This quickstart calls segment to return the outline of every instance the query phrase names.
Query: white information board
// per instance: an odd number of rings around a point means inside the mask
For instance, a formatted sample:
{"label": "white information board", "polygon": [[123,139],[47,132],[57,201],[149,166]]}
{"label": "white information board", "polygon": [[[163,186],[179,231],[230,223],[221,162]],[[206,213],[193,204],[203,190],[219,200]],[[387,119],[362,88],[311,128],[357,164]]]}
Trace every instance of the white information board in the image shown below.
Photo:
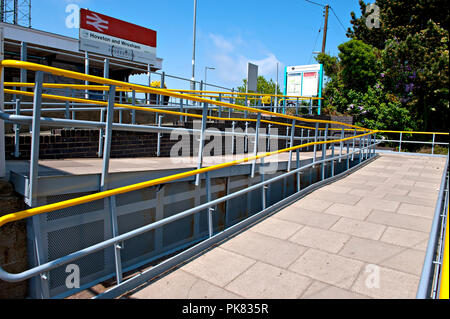
{"label": "white information board", "polygon": [[317,97],[319,94],[319,85],[321,68],[321,64],[313,64],[315,65],[292,66],[286,67],[286,72],[285,77],[286,85],[285,94],[289,96],[298,96]]}

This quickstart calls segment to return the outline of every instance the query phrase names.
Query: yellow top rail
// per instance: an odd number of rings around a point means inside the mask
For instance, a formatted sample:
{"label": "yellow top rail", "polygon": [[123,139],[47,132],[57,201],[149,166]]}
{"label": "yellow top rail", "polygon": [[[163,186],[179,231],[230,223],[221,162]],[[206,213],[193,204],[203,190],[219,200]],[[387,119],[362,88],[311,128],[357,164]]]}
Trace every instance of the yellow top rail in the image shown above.
{"label": "yellow top rail", "polygon": [[[259,100],[266,96],[273,97],[282,97],[280,101],[284,99],[291,101],[299,99],[299,101],[306,100],[319,100],[324,98],[313,97],[293,96],[280,95],[266,94],[257,94],[238,92],[205,91],[193,90],[169,89],[165,90],[172,92],[187,93],[191,93],[188,95],[200,95],[203,97],[208,97],[217,98],[221,94],[224,98],[241,99],[245,99],[245,97],[239,97],[242,96],[260,96],[260,98],[247,98],[250,100]],[[44,83],[43,88],[64,89],[87,90],[98,91],[109,91],[109,86],[99,85],[68,84],[50,83]],[[6,87],[19,87],[30,88],[34,87],[34,83],[12,82],[5,82],[4,85]],[[132,89],[119,89],[116,91],[128,92],[132,92]],[[137,93],[145,93],[145,92],[136,90]],[[160,88],[154,87],[158,89]],[[209,95],[214,94],[216,95]]]}
{"label": "yellow top rail", "polygon": [[[159,113],[178,116],[185,116],[200,119],[202,119],[202,115],[198,114],[186,113],[181,112],[162,109],[157,109],[149,107],[133,106],[134,105],[115,103],[115,107],[155,113]],[[107,102],[95,100],[71,97],[60,96],[56,95],[46,94],[42,94],[42,97],[46,99],[51,99],[60,101],[82,103],[86,104],[90,104],[102,106],[107,106]],[[207,116],[207,119],[211,120],[245,122],[256,122],[258,119],[242,118],[225,118],[213,116]],[[4,89],[4,93],[13,94],[33,97],[34,93],[32,92]],[[292,124],[261,119],[261,122],[271,124],[292,127]],[[300,128],[311,130],[315,130],[315,127],[311,127],[299,125],[296,124],[295,127]],[[339,131],[342,129],[334,128],[328,128],[328,130],[333,131]],[[356,129],[343,129],[349,131],[353,131]],[[317,129],[321,131],[327,130],[324,128]]]}
{"label": "yellow top rail", "polygon": [[202,103],[207,103],[219,106],[245,111],[264,114],[283,118],[287,119],[313,123],[325,123],[341,125],[366,131],[375,131],[372,130],[353,125],[335,121],[319,120],[310,119],[258,109],[224,102],[216,101],[194,96],[174,92],[164,89],[160,89],[148,87],[141,85],[128,83],[80,73],[56,68],[29,62],[13,60],[1,60],[1,71],[3,71],[3,67],[7,67],[31,70],[32,71],[40,71],[52,74],[57,76],[61,76],[96,83],[115,86],[120,88],[162,95],[194,101]]}
{"label": "yellow top rail", "polygon": [[411,131],[399,131],[383,130],[379,130],[376,132],[381,133],[394,133],[411,134],[416,134],[433,135],[433,134],[440,135],[449,135],[449,133],[447,132],[429,132]]}
{"label": "yellow top rail", "polygon": [[315,145],[327,144],[341,142],[373,134],[373,132],[367,133],[342,139],[314,142],[312,142],[284,149],[270,152],[225,163],[215,165],[182,173],[172,175],[152,180],[114,189],[100,192],[56,203],[28,209],[0,217],[0,227],[11,222],[20,220],[37,215],[50,212],[86,203],[129,192],[145,188],[162,184],[181,179],[212,171],[252,161],[264,158],[270,156],[295,150]]}

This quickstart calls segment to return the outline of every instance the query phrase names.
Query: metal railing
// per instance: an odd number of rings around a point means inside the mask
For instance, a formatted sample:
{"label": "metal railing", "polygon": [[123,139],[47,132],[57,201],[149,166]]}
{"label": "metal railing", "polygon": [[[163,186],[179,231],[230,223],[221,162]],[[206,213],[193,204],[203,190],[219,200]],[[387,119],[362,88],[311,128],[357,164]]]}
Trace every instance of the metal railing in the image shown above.
{"label": "metal railing", "polygon": [[448,222],[449,200],[449,158],[447,155],[447,160],[444,168],[444,172],[441,180],[439,193],[434,215],[425,258],[420,281],[417,294],[417,299],[440,298],[448,298],[448,275],[449,271],[448,262]]}
{"label": "metal railing", "polygon": [[[347,169],[350,169],[350,162],[358,154],[360,164],[374,155],[376,143],[373,137],[374,131],[341,122],[309,119],[252,108],[161,89],[152,88],[83,74],[26,62],[5,60],[1,62],[2,70],[7,67],[22,68],[36,72],[33,92],[4,89],[5,93],[29,96],[33,98],[33,116],[13,115],[4,112],[0,114],[1,118],[15,124],[28,123],[32,126],[32,138],[29,185],[29,195],[25,202],[32,208],[0,217],[0,225],[42,214],[102,199],[108,200],[113,225],[117,225],[117,220],[115,200],[118,195],[195,176],[198,187],[201,175],[206,179],[207,203],[126,233],[119,236],[116,228],[113,232],[113,238],[49,262],[40,262],[38,266],[18,274],[7,273],[0,267],[0,279],[8,281],[19,281],[40,275],[45,277],[47,272],[60,266],[107,247],[113,246],[115,252],[116,282],[119,286],[123,281],[123,271],[120,260],[120,242],[205,209],[208,211],[209,239],[213,238],[212,217],[215,205],[249,192],[259,189],[262,193],[262,202],[263,212],[267,209],[265,186],[295,174],[299,180],[301,171],[313,166],[321,166],[322,181],[326,179],[324,169],[326,164],[331,163],[333,177],[335,163],[347,159]],[[119,108],[192,117],[202,120],[199,145],[197,169],[145,182],[109,190],[108,184],[109,161],[111,149],[111,137],[113,129],[145,130],[157,132],[168,132],[174,128],[155,127],[139,125],[129,125],[113,123],[114,108]],[[102,128],[105,132],[100,192],[53,204],[36,207],[40,126],[44,124],[63,127],[67,126],[78,127],[93,127]],[[230,120],[235,121],[242,120],[207,116],[209,104],[257,114],[256,127],[263,121],[261,114],[291,120],[292,124],[273,121],[267,121],[273,124],[286,125],[292,127],[290,136],[285,137],[290,142],[290,147],[260,154],[256,143],[252,156],[208,167],[203,167],[203,148],[207,120]],[[215,200],[211,200],[210,172],[244,163],[252,163],[252,176],[255,172],[255,164],[258,159],[264,166],[264,158],[281,153],[290,153],[288,172],[266,181],[262,173],[262,182],[258,184]],[[116,103],[115,98],[117,89],[137,91],[186,99],[203,104],[202,115]],[[99,101],[47,94],[43,94],[44,85],[43,80],[44,72],[108,86],[108,101]],[[96,122],[41,117],[43,99],[60,100],[102,106],[106,108],[106,122]],[[313,146],[314,156],[312,163],[299,168],[299,149]],[[315,132],[313,137],[295,137],[295,129],[299,122],[314,123],[315,126],[299,126]],[[341,126],[339,139],[329,139],[329,133],[336,129],[329,126],[333,124]],[[297,167],[291,170],[292,152],[297,152]],[[326,144],[332,147],[332,156],[328,158]],[[321,145],[322,156],[319,160],[316,154]],[[339,145],[340,151],[335,155],[335,144]],[[300,140],[301,144],[293,147],[295,139]],[[254,135],[256,142],[259,137],[257,129]],[[306,139],[313,139],[313,142],[302,143]],[[347,131],[351,131],[350,137],[345,137]],[[319,123],[324,124],[326,128],[320,128]],[[350,152],[350,141],[354,142]],[[301,191],[299,182],[297,192]],[[357,140],[359,148],[355,148]],[[318,133],[324,132],[323,137]],[[346,146],[347,152],[343,154]]]}
{"label": "metal railing", "polygon": [[[56,268],[108,247],[114,247],[115,273],[116,285],[100,297],[117,293],[166,270],[244,226],[310,190],[314,185],[301,190],[300,183],[301,172],[312,167],[320,166],[320,185],[340,176],[351,169],[350,163],[357,157],[357,167],[374,157],[377,145],[385,141],[376,139],[376,134],[382,132],[339,122],[304,118],[205,98],[201,96],[201,92],[191,92],[187,94],[107,79],[26,62],[3,60],[1,64],[1,72],[7,67],[31,70],[36,72],[33,92],[5,89],[4,93],[33,97],[32,116],[19,115],[24,111],[31,112],[31,110],[14,109],[15,114],[0,113],[1,119],[16,124],[31,124],[32,139],[28,195],[26,202],[32,208],[0,217],[0,227],[11,222],[102,199],[107,201],[113,228],[113,237],[104,241],[48,262],[40,260],[38,266],[17,274],[11,274],[0,268],[0,279],[13,282],[25,280],[37,276],[46,278],[49,271]],[[174,115],[182,117],[190,117],[201,120],[201,128],[197,130],[183,128],[189,132],[197,132],[200,136],[198,154],[197,169],[144,182],[108,190],[109,163],[111,148],[112,130],[122,130],[156,132],[171,132],[174,128],[159,126],[113,123],[114,109],[124,109]],[[40,126],[45,125],[59,127],[97,128],[104,130],[104,138],[102,155],[103,161],[100,192],[36,208]],[[194,214],[205,210],[208,215],[208,237],[196,245],[159,264],[143,274],[124,280],[121,262],[121,242]],[[195,177],[195,185],[199,187],[201,176],[206,181],[206,202],[198,206],[119,235],[117,228],[116,196],[137,190],[189,178]],[[254,134],[255,142],[261,137],[284,138],[290,147],[260,154],[256,142],[252,156],[204,168],[203,157],[207,120],[255,122],[257,128],[264,122],[273,125],[282,125],[291,128],[291,134],[284,136],[259,135],[258,128]],[[260,183],[214,200],[211,197],[211,172],[244,163],[252,163],[251,175],[254,176],[256,161],[260,160],[263,167],[265,157],[283,153],[290,153],[287,172],[266,181],[262,170]],[[214,235],[212,218],[216,205],[253,191],[261,191],[261,211],[236,225],[230,227]],[[106,92],[107,101],[95,100],[42,93],[45,86],[43,79],[44,72],[60,76],[101,84],[97,87],[89,86],[89,90],[97,90]],[[200,103],[202,111],[202,115],[179,111],[116,102],[116,95],[118,91],[138,92],[168,96]],[[98,122],[40,117],[44,110],[42,99],[46,99],[85,105],[94,105],[105,111],[106,119]],[[291,176],[297,176],[297,188],[295,194],[268,207],[266,192],[266,186]],[[257,114],[257,119],[225,118],[208,115],[209,105]],[[312,162],[300,168],[299,161],[301,148],[313,147],[314,152]],[[346,172],[335,175],[335,163],[346,160]],[[262,119],[262,115],[281,118],[292,122],[288,123]],[[308,136],[295,136],[295,128],[307,129]],[[293,152],[297,152],[297,164],[294,170],[291,165]],[[325,171],[326,165],[331,166],[331,174],[327,177]],[[301,123],[315,123],[315,126],[298,125]],[[330,133],[337,133],[340,138],[332,138]],[[233,136],[250,134],[231,132]],[[327,147],[331,147],[331,156],[327,155]],[[73,89],[83,90],[87,88],[82,86]],[[300,145],[294,146],[294,141],[300,141]],[[317,155],[321,146],[321,158]],[[331,128],[336,124],[341,128]],[[310,130],[314,132],[313,136],[309,135]],[[326,125],[322,129],[319,124]]]}

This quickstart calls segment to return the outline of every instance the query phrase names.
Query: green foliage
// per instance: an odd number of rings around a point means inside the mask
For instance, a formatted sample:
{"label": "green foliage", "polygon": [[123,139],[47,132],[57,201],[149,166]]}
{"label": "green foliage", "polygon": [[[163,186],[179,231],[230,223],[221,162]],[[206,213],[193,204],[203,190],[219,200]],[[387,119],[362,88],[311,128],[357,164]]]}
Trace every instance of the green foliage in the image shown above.
{"label": "green foliage", "polygon": [[372,47],[359,40],[353,40],[353,39],[345,43],[341,44],[338,48],[340,52],[339,55],[341,67],[341,77],[345,88],[352,89],[359,91],[366,91],[369,86],[373,85],[376,81],[378,73],[377,60]]}
{"label": "green foliage", "polygon": [[324,65],[325,73],[329,80],[324,89],[325,103],[328,113],[353,114],[360,125],[376,129],[440,131],[448,131],[449,94],[448,10],[447,0],[377,0],[375,4],[380,8],[380,28],[369,29],[366,25],[366,19],[371,13],[366,13],[366,3],[360,0],[361,17],[357,18],[352,11],[352,26],[347,35],[353,39],[340,45],[338,58],[320,54],[316,59]]}
{"label": "green foliage", "polygon": [[448,23],[449,19],[448,10],[448,0],[376,0],[375,3],[380,9],[380,28],[373,28],[369,29],[366,25],[366,19],[372,12],[366,13],[366,3],[360,0],[361,17],[357,18],[354,12],[351,13],[351,18],[352,29],[348,29],[347,36],[350,38],[355,38],[380,49],[384,49],[386,40],[396,38],[401,41],[406,39],[408,35],[414,34],[419,32],[427,27],[427,23],[431,20],[438,24],[445,29],[448,29]]}
{"label": "green foliage", "polygon": [[[257,93],[264,94],[275,94],[276,84],[271,78],[269,82],[264,76],[258,76],[257,81]],[[243,85],[238,87],[237,91],[242,93],[246,93],[247,83],[247,79],[243,79]],[[235,104],[244,105],[245,105],[245,100],[243,99],[237,99]],[[277,92],[278,96],[283,94],[281,91],[279,86],[278,85]]]}

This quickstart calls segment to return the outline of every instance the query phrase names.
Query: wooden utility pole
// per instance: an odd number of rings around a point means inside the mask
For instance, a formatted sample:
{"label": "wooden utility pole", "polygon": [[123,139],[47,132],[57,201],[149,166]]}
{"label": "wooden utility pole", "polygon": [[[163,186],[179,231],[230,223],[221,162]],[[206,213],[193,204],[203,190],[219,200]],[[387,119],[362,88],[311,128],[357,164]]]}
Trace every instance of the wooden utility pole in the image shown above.
{"label": "wooden utility pole", "polygon": [[325,15],[324,30],[322,46],[322,53],[325,53],[326,44],[327,32],[328,19],[329,11],[329,5],[326,5],[325,8]]}

